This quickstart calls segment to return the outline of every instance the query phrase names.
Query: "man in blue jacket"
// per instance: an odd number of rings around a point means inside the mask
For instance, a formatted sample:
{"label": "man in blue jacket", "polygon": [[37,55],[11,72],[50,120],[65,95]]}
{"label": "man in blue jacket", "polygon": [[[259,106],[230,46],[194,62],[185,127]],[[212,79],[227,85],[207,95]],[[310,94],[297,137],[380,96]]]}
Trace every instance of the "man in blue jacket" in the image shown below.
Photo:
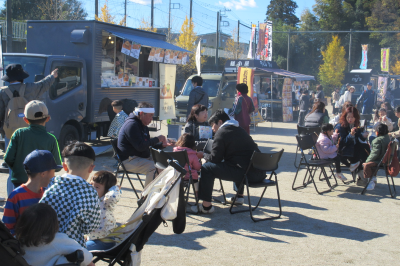
{"label": "man in blue jacket", "polygon": [[372,89],[372,84],[373,83],[369,82],[367,84],[367,90],[364,90],[358,99],[356,105],[358,106],[359,103],[362,103],[362,114],[372,114],[372,109],[375,103],[376,94],[375,93]]}
{"label": "man in blue jacket", "polygon": [[118,141],[118,148],[121,160],[128,171],[136,173],[145,174],[146,178],[145,185],[149,184],[153,179],[155,168],[153,161],[150,154],[150,147],[161,148],[168,145],[165,136],[161,135],[157,137],[151,138],[149,132],[148,126],[151,122],[155,111],[153,105],[145,102],[141,102],[132,114],[131,113],[122,126],[119,132]]}

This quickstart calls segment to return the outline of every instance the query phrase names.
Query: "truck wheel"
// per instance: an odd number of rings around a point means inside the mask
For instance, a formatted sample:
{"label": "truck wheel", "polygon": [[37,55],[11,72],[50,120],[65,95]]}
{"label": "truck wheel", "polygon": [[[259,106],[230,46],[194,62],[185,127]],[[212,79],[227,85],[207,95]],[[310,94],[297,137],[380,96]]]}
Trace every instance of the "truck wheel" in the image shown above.
{"label": "truck wheel", "polygon": [[60,149],[60,151],[62,151],[64,147],[68,145],[70,142],[79,140],[79,135],[78,131],[74,126],[70,125],[64,125],[62,129],[60,135],[59,143]]}

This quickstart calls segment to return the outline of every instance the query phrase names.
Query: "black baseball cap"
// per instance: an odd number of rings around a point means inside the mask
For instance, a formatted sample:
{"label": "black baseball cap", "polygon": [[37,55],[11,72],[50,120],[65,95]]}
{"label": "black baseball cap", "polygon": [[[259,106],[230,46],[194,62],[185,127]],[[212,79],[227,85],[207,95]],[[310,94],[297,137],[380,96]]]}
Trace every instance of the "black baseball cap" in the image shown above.
{"label": "black baseball cap", "polygon": [[54,158],[52,153],[50,151],[46,150],[37,150],[37,149],[27,155],[23,163],[24,166],[26,171],[30,173],[40,173],[54,169],[56,170],[61,169],[64,167],[61,165],[57,165]]}

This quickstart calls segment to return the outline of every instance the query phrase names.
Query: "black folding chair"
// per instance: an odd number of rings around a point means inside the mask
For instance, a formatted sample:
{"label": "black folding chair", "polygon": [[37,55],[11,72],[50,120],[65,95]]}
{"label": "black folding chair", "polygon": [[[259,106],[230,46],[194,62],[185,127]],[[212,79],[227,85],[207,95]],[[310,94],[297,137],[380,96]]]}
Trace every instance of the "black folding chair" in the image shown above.
{"label": "black folding chair", "polygon": [[[241,212],[245,212],[249,211],[251,219],[255,222],[266,220],[276,219],[281,217],[282,211],[279,190],[277,176],[276,172],[275,172],[278,168],[278,164],[282,156],[284,150],[282,149],[281,151],[274,153],[260,153],[255,151],[252,156],[250,164],[246,172],[236,195],[234,198],[230,208],[230,213],[232,214]],[[279,208],[279,215],[261,219],[257,219],[253,217],[253,211],[257,209],[262,199],[267,188],[275,186],[277,190],[277,196]],[[244,185],[246,186],[249,205],[249,209],[243,210],[239,210],[233,211],[232,209],[237,197],[240,190]],[[269,179],[265,179],[261,182],[255,183],[250,183],[248,180],[248,173],[251,167],[267,172],[271,172]],[[253,208],[251,204],[251,198],[250,194],[249,187],[254,188],[260,188],[264,187],[263,191],[256,206]],[[271,180],[273,175],[275,176],[275,181]],[[266,173],[266,178],[268,175]]]}
{"label": "black folding chair", "polygon": [[[139,181],[143,189],[144,187],[144,186],[140,178],[138,173],[135,173],[127,171],[125,166],[120,158],[119,151],[117,146],[118,140],[117,138],[110,140],[110,142],[112,146],[114,152],[114,156],[113,157],[117,160],[118,164],[116,173],[115,173],[117,177],[120,172],[123,174],[121,178],[120,185],[121,187],[125,174],[132,188],[138,199],[139,199],[139,196],[130,178],[129,173],[132,174],[136,174]],[[122,168],[122,171],[119,170]]]}
{"label": "black folding chair", "polygon": [[[218,198],[212,198],[216,201],[223,204],[224,205],[226,205],[226,197],[223,186],[222,181],[220,178],[218,178],[220,182],[220,190],[217,190],[215,191],[222,192],[224,200],[223,202],[217,199]],[[213,141],[212,139],[208,139],[208,140],[205,145],[204,148],[203,152],[206,153],[211,154],[212,149]]]}
{"label": "black folding chair", "polygon": [[[336,184],[332,186],[330,182],[329,178],[325,170],[325,167],[330,167],[334,161],[332,160],[319,159],[319,158],[313,137],[310,135],[300,136],[296,135],[297,142],[299,147],[301,151],[301,159],[292,185],[292,189],[295,190],[302,188],[305,188],[308,184],[312,182],[318,194],[322,194],[331,190],[338,185],[337,182],[336,177],[332,174],[334,181],[335,179]],[[319,168],[321,170],[319,179],[322,181],[325,180],[330,189],[320,192],[317,187],[314,179],[316,172]],[[300,168],[301,170],[301,165],[305,165],[306,173],[303,180],[303,184],[295,188],[295,184]],[[316,153],[316,159],[310,158],[312,159],[307,160],[305,150],[309,149],[313,149]],[[323,179],[321,179],[321,174],[325,175]]]}
{"label": "black folding chair", "polygon": [[[394,198],[396,197],[396,190],[393,178],[388,172],[388,166],[390,166],[395,155],[397,155],[398,144],[397,141],[391,141],[388,146],[389,146],[387,150],[386,151],[385,155],[379,163],[376,168],[373,175],[371,176],[376,176],[379,169],[384,169],[385,171],[387,181],[391,197]],[[367,184],[362,191],[361,194],[365,193],[368,186],[371,181],[371,179],[370,178]],[[392,184],[390,184],[390,179],[391,179]]]}
{"label": "black folding chair", "polygon": [[184,168],[187,164],[188,168],[189,176],[189,180],[183,180],[186,191],[186,204],[188,204],[188,202],[190,190],[192,187],[193,194],[195,199],[195,203],[198,208],[198,202],[199,200],[195,192],[195,188],[193,179],[191,171],[190,163],[186,149],[182,151],[174,152],[165,152],[165,154],[166,154],[175,160],[178,161],[179,165],[183,166]]}
{"label": "black folding chair", "polygon": [[[306,127],[297,125],[298,134],[299,136],[308,135],[315,135],[316,137],[317,140],[321,131],[321,127]],[[295,157],[294,165],[297,169],[299,166],[300,165],[296,165],[298,152],[299,150],[299,146],[297,145]]]}

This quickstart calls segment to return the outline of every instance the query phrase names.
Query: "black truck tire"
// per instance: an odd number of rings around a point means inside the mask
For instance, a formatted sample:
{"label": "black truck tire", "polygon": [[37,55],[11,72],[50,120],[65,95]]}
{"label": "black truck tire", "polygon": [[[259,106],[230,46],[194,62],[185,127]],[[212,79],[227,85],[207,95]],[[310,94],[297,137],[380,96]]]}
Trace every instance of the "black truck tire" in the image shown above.
{"label": "black truck tire", "polygon": [[79,133],[75,126],[69,125],[64,125],[61,131],[59,141],[60,153],[63,149],[63,148],[71,142],[74,141],[78,141],[79,139]]}

